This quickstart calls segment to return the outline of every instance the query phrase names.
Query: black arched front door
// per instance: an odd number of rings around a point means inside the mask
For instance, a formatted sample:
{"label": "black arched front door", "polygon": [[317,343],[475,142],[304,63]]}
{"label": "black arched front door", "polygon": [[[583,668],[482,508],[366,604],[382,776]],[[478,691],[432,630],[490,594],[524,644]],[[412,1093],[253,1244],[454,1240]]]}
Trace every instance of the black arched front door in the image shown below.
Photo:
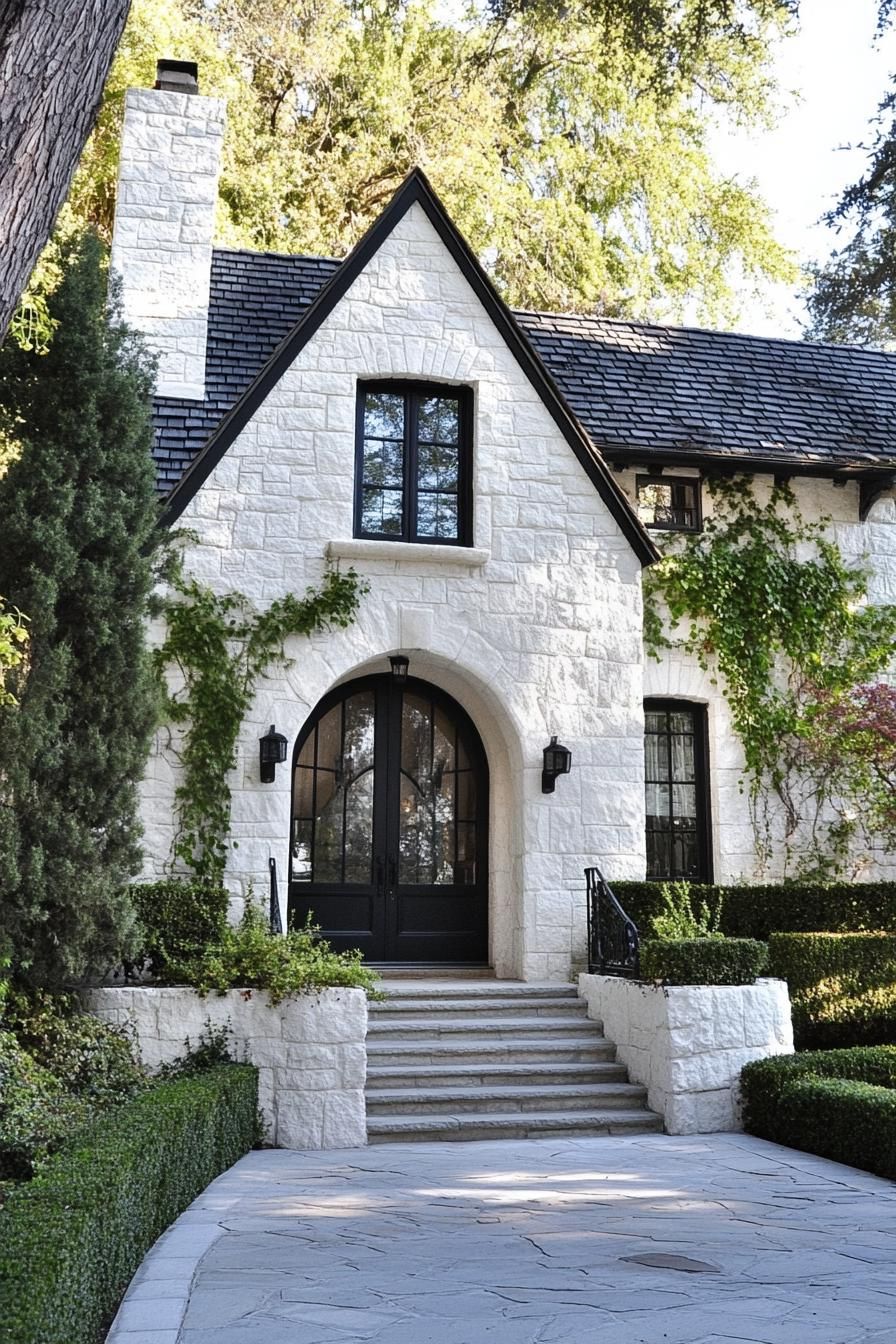
{"label": "black arched front door", "polygon": [[336,949],[360,948],[368,960],[379,962],[484,962],[487,958],[487,853],[488,769],[481,741],[469,717],[451,697],[425,682],[410,679],[403,685],[388,675],[363,678],[340,687],[321,702],[303,729],[294,755],[289,922],[303,923],[309,911]]}

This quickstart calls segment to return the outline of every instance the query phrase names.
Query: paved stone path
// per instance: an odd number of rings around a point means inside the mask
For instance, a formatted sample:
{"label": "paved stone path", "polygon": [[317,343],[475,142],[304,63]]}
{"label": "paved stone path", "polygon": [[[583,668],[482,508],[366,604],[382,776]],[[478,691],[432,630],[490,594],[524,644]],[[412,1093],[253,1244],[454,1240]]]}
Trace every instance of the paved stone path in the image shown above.
{"label": "paved stone path", "polygon": [[763,1344],[895,1344],[896,1333],[896,1185],[853,1170],[741,1135],[391,1145],[326,1153],[252,1152],[210,1187],[155,1246],[132,1285],[109,1339],[117,1344],[589,1344],[707,1344],[711,1341],[757,1341]]}

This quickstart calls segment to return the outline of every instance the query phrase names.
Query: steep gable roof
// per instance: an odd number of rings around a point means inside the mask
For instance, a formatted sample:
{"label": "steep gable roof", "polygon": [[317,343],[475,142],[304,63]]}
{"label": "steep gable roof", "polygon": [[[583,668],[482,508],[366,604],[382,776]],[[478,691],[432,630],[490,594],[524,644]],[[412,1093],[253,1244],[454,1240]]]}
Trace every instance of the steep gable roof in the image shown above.
{"label": "steep gable roof", "polygon": [[164,526],[175,521],[249,420],[406,212],[415,204],[420,205],[571,448],[642,563],[648,564],[659,557],[657,550],[543,364],[442,205],[424,174],[415,168],[395,194],[383,213],[320,289],[287,336],[279,344],[255,378],[228,411],[167,497],[161,520]]}

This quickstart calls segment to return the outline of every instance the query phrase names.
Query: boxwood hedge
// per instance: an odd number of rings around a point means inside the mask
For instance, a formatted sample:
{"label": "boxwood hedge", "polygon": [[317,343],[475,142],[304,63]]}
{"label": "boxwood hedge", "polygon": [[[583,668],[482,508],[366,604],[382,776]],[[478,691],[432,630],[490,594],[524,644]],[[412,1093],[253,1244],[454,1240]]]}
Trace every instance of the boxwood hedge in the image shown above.
{"label": "boxwood hedge", "polygon": [[746,1130],[754,1135],[853,1165],[892,1179],[896,1177],[896,1047],[884,1046],[809,1052],[791,1056],[777,1056],[748,1064],[742,1072],[743,1119]]}
{"label": "boxwood hedge", "polygon": [[[767,940],[771,932],[783,932],[896,930],[896,882],[820,883],[800,881],[780,884],[713,886],[695,884],[691,886],[692,903],[697,906],[705,900],[713,910],[720,894],[723,898],[721,930],[725,935]],[[649,933],[651,918],[663,911],[662,881],[614,881],[610,886],[644,937]]]}
{"label": "boxwood hedge", "polygon": [[94,1344],[151,1244],[208,1183],[250,1149],[256,1137],[257,1073],[251,1066],[229,1065],[149,1089],[79,1134],[74,1144],[55,1155],[33,1181],[13,1188],[0,1214],[0,1341],[4,1344]]}
{"label": "boxwood hedge", "polygon": [[648,940],[641,944],[641,977],[646,980],[660,980],[669,985],[751,985],[765,967],[767,949],[764,943],[748,939],[720,938],[696,938],[672,940]]}
{"label": "boxwood hedge", "polygon": [[770,972],[787,980],[791,998],[795,1040],[798,1049],[873,1044],[888,1044],[896,1040],[896,933],[801,933],[773,934],[769,941]]}

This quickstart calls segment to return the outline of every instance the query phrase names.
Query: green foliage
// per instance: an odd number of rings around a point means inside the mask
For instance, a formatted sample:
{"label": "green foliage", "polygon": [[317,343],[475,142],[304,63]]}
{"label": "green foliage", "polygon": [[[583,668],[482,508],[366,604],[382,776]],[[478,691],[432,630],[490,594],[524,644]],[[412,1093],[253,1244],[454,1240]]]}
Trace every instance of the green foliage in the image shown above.
{"label": "green foliage", "polygon": [[171,878],[155,882],[136,884],[130,890],[143,933],[141,960],[147,959],[155,978],[166,979],[170,964],[195,957],[208,945],[219,941],[226,925],[229,899],[227,891],[221,886],[187,879]]}
{"label": "green foliage", "polygon": [[652,918],[651,927],[654,938],[667,941],[674,940],[717,938],[725,937],[719,928],[724,900],[719,893],[711,911],[709,901],[702,899],[696,904],[692,901],[690,884],[685,881],[661,883],[661,896],[663,905],[660,913]]}
{"label": "green foliage", "polygon": [[[720,929],[727,936],[755,938],[764,941],[774,932],[807,932],[818,931],[857,932],[885,929],[896,930],[896,883],[880,882],[814,882],[801,880],[774,884],[715,886],[703,884],[688,884],[691,902],[699,908],[699,903],[721,904]],[[662,883],[647,881],[634,882],[622,880],[612,882],[613,891],[642,933],[650,927],[650,920],[663,909]]]}
{"label": "green foliage", "polygon": [[829,933],[774,933],[769,940],[770,973],[787,980],[791,998],[795,1041],[798,1049],[890,1043],[896,1040],[896,933]]}
{"label": "green foliage", "polygon": [[747,1064],[741,1075],[745,1129],[752,1134],[871,1171],[890,1178],[896,1177],[896,1047],[875,1047],[812,1052],[791,1056],[777,1056]]}
{"label": "green foliage", "polygon": [[86,1098],[74,1095],[46,1068],[35,1061],[10,1032],[3,1030],[0,1034],[0,1182],[29,1180],[48,1158],[88,1122],[94,1112]]}
{"label": "green foliage", "polygon": [[648,939],[641,944],[641,976],[643,980],[660,981],[669,985],[751,985],[764,970],[767,954],[766,944],[754,940],[725,938],[717,936],[673,940]]}
{"label": "green foliage", "polygon": [[303,928],[290,930],[284,935],[272,935],[263,912],[249,901],[239,927],[226,926],[218,943],[205,949],[200,956],[170,968],[171,974],[204,994],[214,991],[221,993],[233,988],[256,988],[268,991],[274,1004],[291,994],[335,986],[358,987],[370,993],[375,991],[376,975],[363,964],[359,951],[335,952],[310,922]]}
{"label": "green foliage", "polygon": [[205,1074],[166,1083],[144,1093],[93,1125],[75,1144],[53,1157],[34,1180],[12,1191],[0,1216],[0,1341],[4,1344],[94,1344],[106,1327],[127,1284],[153,1242],[213,1179],[251,1148],[256,1136],[257,1074],[251,1067],[230,1065]]}
{"label": "green foliage", "polygon": [[0,351],[0,431],[15,435],[22,453],[0,480],[0,593],[29,616],[29,657],[6,684],[20,705],[0,707],[0,864],[5,888],[0,910],[0,945],[10,945],[18,980],[48,986],[82,981],[106,970],[134,948],[135,920],[126,887],[140,860],[136,797],[156,712],[155,680],[145,648],[145,619],[153,575],[148,552],[157,514],[149,410],[153,371],[141,345],[108,311],[106,276],[101,245],[91,235],[71,239],[60,260],[65,274],[49,300],[57,331],[46,355],[7,341]]}
{"label": "green foliage", "polygon": [[200,1074],[219,1066],[238,1062],[234,1052],[235,1042],[232,1027],[229,1021],[225,1024],[216,1027],[208,1018],[195,1044],[188,1036],[184,1042],[184,1054],[160,1066],[155,1076],[162,1081]]}
{"label": "green foliage", "polygon": [[258,613],[242,595],[233,592],[220,595],[180,573],[173,578],[173,595],[165,602],[166,638],[154,655],[160,675],[172,666],[179,672],[178,689],[167,696],[165,710],[168,721],[185,732],[179,753],[183,772],[174,794],[179,826],[173,856],[192,869],[198,881],[209,888],[220,886],[227,861],[231,805],[229,773],[235,765],[238,736],[260,679],[274,664],[286,665],[284,642],[292,636],[351,625],[364,586],[353,569],[345,573],[331,567],[318,591],[310,587],[302,598],[288,594]]}
{"label": "green foliage", "polygon": [[[755,819],[762,822],[762,809],[755,806],[771,788],[784,804],[788,840],[802,821],[815,823],[815,840],[820,849],[827,841],[832,864],[841,858],[845,836],[842,825],[822,835],[816,826],[823,805],[832,799],[825,769],[814,771],[804,744],[819,696],[845,691],[874,677],[889,666],[896,629],[896,607],[865,605],[867,572],[847,566],[836,547],[825,535],[826,520],[806,523],[800,516],[790,486],[777,482],[765,504],[756,498],[750,480],[722,478],[708,481],[714,509],[701,534],[674,534],[669,552],[645,576],[645,639],[649,653],[659,659],[662,648],[682,648],[719,681],[743,750]],[[757,826],[757,846],[769,845],[768,827]]]}
{"label": "green foliage", "polygon": [[650,22],[626,23],[622,6],[574,0],[564,5],[520,3],[507,15],[460,3],[448,8],[431,0],[250,0],[135,0],[94,131],[70,198],[75,211],[110,235],[124,89],[152,85],[157,54],[180,49],[198,60],[203,92],[229,99],[217,236],[226,245],[341,256],[359,239],[412,166],[422,166],[509,302],[524,306],[663,318],[696,308],[702,319],[731,317],[744,295],[768,278],[795,278],[794,263],[773,237],[770,214],[753,186],[716,169],[710,143],[718,122],[764,124],[776,98],[769,51],[788,9],[774,0],[747,0],[735,9],[722,0],[665,0],[651,4]]}
{"label": "green foliage", "polygon": [[13,993],[8,1002],[3,1024],[38,1064],[49,1071],[65,1089],[97,1106],[117,1105],[146,1085],[146,1074],[134,1057],[134,1043],[127,1030],[102,1021],[84,1011],[76,997],[39,992]]}
{"label": "green foliage", "polygon": [[18,704],[16,697],[8,688],[7,683],[12,672],[21,668],[26,659],[28,639],[27,620],[18,609],[7,610],[5,602],[0,597],[0,707]]}

